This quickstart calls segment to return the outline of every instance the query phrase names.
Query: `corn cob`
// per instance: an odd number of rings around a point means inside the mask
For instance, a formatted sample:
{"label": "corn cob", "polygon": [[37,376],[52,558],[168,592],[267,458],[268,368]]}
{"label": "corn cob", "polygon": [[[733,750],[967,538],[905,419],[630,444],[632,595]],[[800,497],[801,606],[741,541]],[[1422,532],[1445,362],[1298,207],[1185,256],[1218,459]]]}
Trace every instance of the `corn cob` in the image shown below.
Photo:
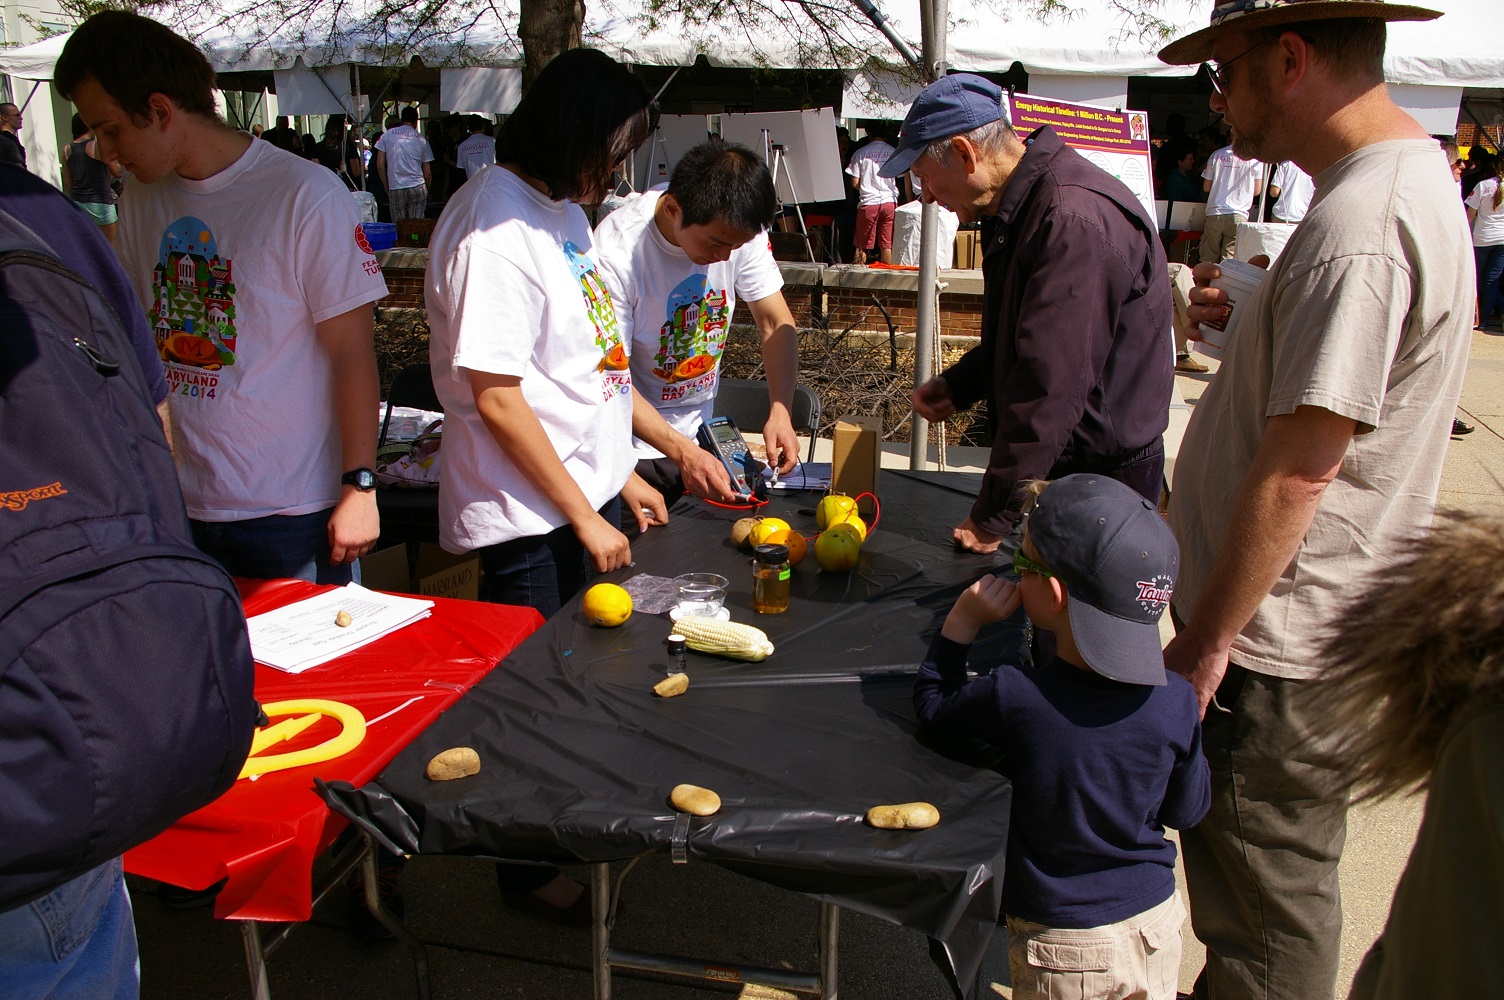
{"label": "corn cob", "polygon": [[688,646],[698,651],[726,656],[755,662],[763,660],[774,651],[774,646],[763,631],[747,624],[717,620],[700,616],[680,616],[675,623],[675,630],[685,637]]}

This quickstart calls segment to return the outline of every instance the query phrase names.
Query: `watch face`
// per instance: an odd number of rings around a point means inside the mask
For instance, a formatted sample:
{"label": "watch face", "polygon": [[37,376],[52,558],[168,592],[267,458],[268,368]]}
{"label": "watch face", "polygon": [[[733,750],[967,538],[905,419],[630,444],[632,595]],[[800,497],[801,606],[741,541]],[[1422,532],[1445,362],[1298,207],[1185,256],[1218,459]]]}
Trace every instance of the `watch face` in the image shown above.
{"label": "watch face", "polygon": [[376,487],[377,481],[373,472],[368,469],[357,469],[342,477],[342,482],[363,491],[369,491]]}

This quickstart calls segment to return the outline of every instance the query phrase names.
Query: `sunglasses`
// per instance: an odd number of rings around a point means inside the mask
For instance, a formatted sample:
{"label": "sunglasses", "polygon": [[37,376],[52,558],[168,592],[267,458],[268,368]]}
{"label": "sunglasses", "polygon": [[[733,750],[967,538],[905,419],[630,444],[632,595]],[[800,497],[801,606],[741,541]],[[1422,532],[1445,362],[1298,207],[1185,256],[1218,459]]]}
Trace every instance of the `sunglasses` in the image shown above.
{"label": "sunglasses", "polygon": [[1012,566],[1015,574],[1021,576],[1027,572],[1047,579],[1054,576],[1053,572],[1041,564],[1034,561],[1025,555],[1021,545],[1015,553]]}
{"label": "sunglasses", "polygon": [[1226,97],[1225,80],[1224,74],[1229,66],[1266,44],[1275,39],[1271,37],[1266,38],[1247,49],[1225,62],[1215,65],[1209,62],[1203,64],[1206,69],[1213,88],[1219,96]]}

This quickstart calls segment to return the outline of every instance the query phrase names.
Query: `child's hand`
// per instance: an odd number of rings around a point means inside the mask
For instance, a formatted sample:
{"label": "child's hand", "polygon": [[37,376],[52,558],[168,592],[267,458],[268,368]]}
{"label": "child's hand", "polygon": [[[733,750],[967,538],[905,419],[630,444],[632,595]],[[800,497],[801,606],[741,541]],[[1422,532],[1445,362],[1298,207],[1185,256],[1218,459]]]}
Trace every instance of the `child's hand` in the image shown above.
{"label": "child's hand", "polygon": [[1019,608],[1020,600],[1016,585],[990,574],[977,581],[960,596],[946,619],[942,634],[953,641],[968,644],[974,640],[977,632],[984,624],[1005,620]]}

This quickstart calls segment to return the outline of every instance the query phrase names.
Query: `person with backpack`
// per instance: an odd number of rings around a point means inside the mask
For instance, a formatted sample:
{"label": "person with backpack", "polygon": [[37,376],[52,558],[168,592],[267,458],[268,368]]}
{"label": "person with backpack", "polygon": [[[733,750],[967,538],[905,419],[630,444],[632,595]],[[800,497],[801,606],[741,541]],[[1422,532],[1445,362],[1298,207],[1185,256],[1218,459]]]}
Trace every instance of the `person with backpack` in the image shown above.
{"label": "person with backpack", "polygon": [[0,172],[0,405],[10,439],[0,477],[0,761],[0,950],[0,992],[9,1000],[73,997],[132,1000],[139,995],[139,959],[121,856],[231,787],[247,755],[256,718],[252,662],[240,600],[226,571],[196,549],[156,405],[167,396],[161,366],[137,300],[102,234],[53,187],[19,170]]}

